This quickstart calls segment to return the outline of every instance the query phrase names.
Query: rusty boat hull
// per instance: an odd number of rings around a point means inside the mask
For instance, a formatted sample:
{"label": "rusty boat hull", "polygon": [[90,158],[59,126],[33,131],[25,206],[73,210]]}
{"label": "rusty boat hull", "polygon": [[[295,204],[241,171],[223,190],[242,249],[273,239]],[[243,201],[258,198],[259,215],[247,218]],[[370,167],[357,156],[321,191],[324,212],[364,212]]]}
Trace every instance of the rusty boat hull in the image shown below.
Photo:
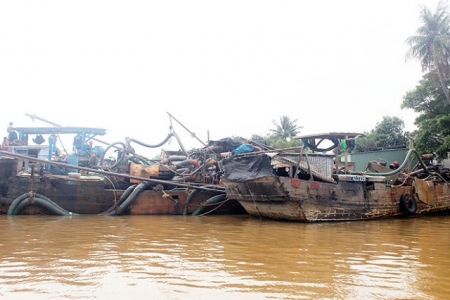
{"label": "rusty boat hull", "polygon": [[[143,183],[129,184],[127,188],[114,186],[109,178],[100,174],[91,174],[70,173],[66,175],[58,175],[47,173],[23,173],[17,172],[18,160],[2,158],[0,162],[0,214],[25,214],[64,215],[68,214],[85,215],[188,215],[205,213],[218,214],[240,214],[245,212],[240,204],[233,200],[227,200],[220,203],[212,203],[210,199],[224,194],[223,190],[207,189],[199,189],[179,186],[175,183],[166,185],[158,184],[148,184],[138,192],[132,192],[132,188],[138,187]],[[11,207],[19,200],[21,202],[13,212]]]}
{"label": "rusty boat hull", "polygon": [[[349,175],[346,181],[336,183],[320,182],[293,178],[270,176],[242,182],[234,182],[224,178],[222,182],[226,189],[228,197],[237,200],[250,215],[263,218],[304,222],[339,221],[370,220],[395,217],[416,216],[434,213],[450,213],[450,186],[447,184],[427,186],[425,194],[434,195],[432,199],[427,199],[416,195],[415,186],[386,186],[385,182],[362,181],[352,182]],[[415,197],[417,208],[413,211],[405,210],[401,204],[401,199],[412,195]],[[340,180],[345,180],[342,176]]]}

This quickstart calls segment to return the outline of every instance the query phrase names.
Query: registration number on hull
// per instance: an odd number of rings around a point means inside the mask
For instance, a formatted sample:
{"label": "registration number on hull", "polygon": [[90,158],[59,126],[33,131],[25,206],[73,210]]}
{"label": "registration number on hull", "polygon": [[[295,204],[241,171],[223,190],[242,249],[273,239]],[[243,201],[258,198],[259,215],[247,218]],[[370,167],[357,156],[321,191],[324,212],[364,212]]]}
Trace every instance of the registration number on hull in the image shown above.
{"label": "registration number on hull", "polygon": [[351,182],[352,181],[361,182],[366,181],[366,178],[363,176],[358,175],[354,175],[350,177]]}

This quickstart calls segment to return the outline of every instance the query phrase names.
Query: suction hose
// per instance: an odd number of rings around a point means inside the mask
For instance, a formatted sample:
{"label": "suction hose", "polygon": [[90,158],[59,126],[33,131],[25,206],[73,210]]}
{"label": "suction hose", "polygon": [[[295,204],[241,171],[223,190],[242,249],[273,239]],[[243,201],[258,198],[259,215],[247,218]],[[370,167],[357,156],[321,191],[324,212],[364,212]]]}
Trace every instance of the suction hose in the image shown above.
{"label": "suction hose", "polygon": [[29,205],[35,204],[36,205],[47,210],[56,215],[64,216],[71,215],[79,215],[66,210],[45,196],[37,193],[34,194],[26,193],[14,199],[8,210],[7,215],[16,215],[20,213],[23,209]]}
{"label": "suction hose", "polygon": [[107,215],[111,216],[118,215],[122,214],[123,212],[135,199],[149,184],[149,182],[142,182],[133,190],[129,197],[127,197],[125,201],[116,208],[107,214]]}
{"label": "suction hose", "polygon": [[115,205],[114,205],[104,212],[103,212],[98,215],[108,215],[113,211],[126,200],[136,187],[137,185],[135,184],[130,186],[129,186],[121,196]]}
{"label": "suction hose", "polygon": [[221,195],[217,195],[210,198],[202,205],[197,208],[192,214],[192,216],[197,216],[202,213],[204,209],[207,205],[212,204],[225,200],[227,197],[227,195],[225,194],[219,194]]}
{"label": "suction hose", "polygon": [[190,202],[197,192],[198,190],[196,189],[192,191],[188,196],[185,202],[185,206],[184,208],[183,215],[187,215],[188,210],[188,206]]}

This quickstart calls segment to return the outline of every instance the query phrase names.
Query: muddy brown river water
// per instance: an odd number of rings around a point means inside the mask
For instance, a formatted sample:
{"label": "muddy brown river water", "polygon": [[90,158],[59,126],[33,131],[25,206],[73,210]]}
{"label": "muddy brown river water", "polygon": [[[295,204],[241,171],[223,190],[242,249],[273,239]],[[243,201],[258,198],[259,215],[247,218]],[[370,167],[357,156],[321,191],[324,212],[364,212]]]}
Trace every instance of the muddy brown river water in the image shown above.
{"label": "muddy brown river water", "polygon": [[1,237],[0,242],[0,299],[272,299],[448,299],[450,292],[450,216],[375,221],[309,224],[271,221],[245,216],[133,216],[111,217],[87,216],[60,217],[46,216],[0,216]]}

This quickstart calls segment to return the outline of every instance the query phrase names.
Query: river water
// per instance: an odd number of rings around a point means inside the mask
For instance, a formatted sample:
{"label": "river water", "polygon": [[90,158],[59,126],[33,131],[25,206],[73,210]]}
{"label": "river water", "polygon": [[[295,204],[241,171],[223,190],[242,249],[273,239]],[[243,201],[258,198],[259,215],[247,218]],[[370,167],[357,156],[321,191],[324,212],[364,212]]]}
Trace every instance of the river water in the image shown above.
{"label": "river water", "polygon": [[110,217],[88,216],[58,217],[48,216],[0,216],[1,237],[0,242],[0,299],[263,299],[448,299],[450,292],[450,216],[375,221],[307,224],[264,220],[247,216],[132,216]]}

